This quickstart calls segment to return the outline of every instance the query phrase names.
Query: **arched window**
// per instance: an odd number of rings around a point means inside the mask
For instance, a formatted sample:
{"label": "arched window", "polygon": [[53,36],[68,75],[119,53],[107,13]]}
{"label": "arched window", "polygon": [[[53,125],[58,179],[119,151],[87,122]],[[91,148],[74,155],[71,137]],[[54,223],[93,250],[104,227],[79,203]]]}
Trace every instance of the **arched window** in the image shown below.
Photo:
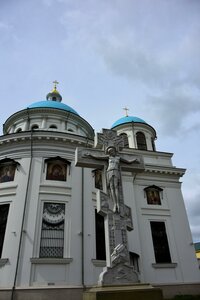
{"label": "arched window", "polygon": [[22,131],[22,128],[18,128],[16,131],[16,133],[18,133]]}
{"label": "arched window", "polygon": [[74,132],[74,130],[70,128],[67,130],[70,132]]}
{"label": "arched window", "polygon": [[129,252],[130,260],[130,265],[133,266],[135,271],[139,272],[139,256],[138,254],[133,252]]}
{"label": "arched window", "polygon": [[52,97],[52,101],[56,101],[56,97]]}
{"label": "arched window", "polygon": [[136,137],[137,144],[137,148],[140,150],[147,150],[147,147],[145,135],[141,132],[137,132]]}
{"label": "arched window", "polygon": [[155,142],[153,138],[151,138],[152,146],[152,150],[155,151],[156,151],[155,144]]}
{"label": "arched window", "polygon": [[124,140],[124,146],[125,148],[129,148],[129,144],[128,137],[126,133],[121,133],[120,136],[122,136]]}
{"label": "arched window", "polygon": [[43,207],[42,224],[41,232],[40,251],[39,257],[42,258],[61,258],[63,257],[64,249],[64,239],[65,217],[65,204],[63,203],[45,202]]}
{"label": "arched window", "polygon": [[52,129],[57,129],[57,126],[55,125],[50,125],[49,128]]}
{"label": "arched window", "polygon": [[32,125],[31,130],[35,130],[39,128],[39,126],[35,124],[36,125]]}

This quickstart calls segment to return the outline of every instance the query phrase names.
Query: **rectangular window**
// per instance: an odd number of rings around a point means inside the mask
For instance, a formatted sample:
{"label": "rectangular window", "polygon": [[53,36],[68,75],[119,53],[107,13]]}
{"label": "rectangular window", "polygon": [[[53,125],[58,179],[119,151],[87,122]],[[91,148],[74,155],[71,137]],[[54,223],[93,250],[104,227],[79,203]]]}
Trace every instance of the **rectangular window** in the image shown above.
{"label": "rectangular window", "polygon": [[61,258],[63,257],[64,247],[64,234],[65,212],[65,204],[57,203],[44,203],[42,221],[41,237],[40,248],[40,257],[43,258]]}
{"label": "rectangular window", "polygon": [[92,171],[94,177],[95,183],[95,188],[102,190],[103,190],[103,185],[102,174],[102,170],[98,169],[96,169]]}
{"label": "rectangular window", "polygon": [[105,235],[104,222],[104,217],[97,213],[97,210],[95,210],[95,218],[96,240],[96,259],[101,260],[106,260],[105,239]]}
{"label": "rectangular window", "polygon": [[154,250],[156,263],[171,263],[171,259],[168,242],[166,231],[165,224],[164,222],[152,222],[154,221],[150,222],[152,235]]}
{"label": "rectangular window", "polygon": [[0,205],[0,258],[1,258],[3,247],[5,233],[6,229],[8,213],[9,209],[9,204],[3,204],[5,205]]}

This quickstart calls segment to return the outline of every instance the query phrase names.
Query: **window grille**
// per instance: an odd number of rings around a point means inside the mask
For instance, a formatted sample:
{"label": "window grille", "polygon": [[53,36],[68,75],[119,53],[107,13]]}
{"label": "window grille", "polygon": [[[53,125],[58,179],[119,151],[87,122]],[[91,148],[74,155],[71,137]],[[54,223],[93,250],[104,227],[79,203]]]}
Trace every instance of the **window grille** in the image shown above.
{"label": "window grille", "polygon": [[43,258],[50,258],[48,257],[57,258],[62,258],[63,256],[64,244],[64,230],[65,208],[65,204],[51,203],[44,203],[43,211],[42,224],[41,234],[40,251],[40,257]]}

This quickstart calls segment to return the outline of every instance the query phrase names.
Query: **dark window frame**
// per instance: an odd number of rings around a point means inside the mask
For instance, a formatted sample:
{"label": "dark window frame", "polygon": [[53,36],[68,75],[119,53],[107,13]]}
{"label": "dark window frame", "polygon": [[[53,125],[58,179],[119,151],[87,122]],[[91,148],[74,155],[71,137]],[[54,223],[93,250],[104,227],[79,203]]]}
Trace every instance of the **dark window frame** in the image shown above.
{"label": "dark window frame", "polygon": [[52,125],[49,126],[49,129],[58,129],[57,125],[52,124]]}
{"label": "dark window frame", "polygon": [[155,153],[156,149],[155,142],[154,138],[151,138],[152,148],[152,149]]}
{"label": "dark window frame", "polygon": [[97,213],[97,211],[95,208],[95,225],[96,249],[96,259],[99,260],[106,260],[106,254],[105,237],[105,230],[104,221],[104,217]]}
{"label": "dark window frame", "polygon": [[152,237],[154,251],[155,259],[156,263],[171,263],[171,256],[170,252],[168,239],[166,229],[165,222],[161,221],[150,221],[150,225]]}
{"label": "dark window frame", "polygon": [[147,150],[147,148],[146,137],[144,133],[140,131],[139,130],[136,134],[137,148],[139,150]]}
{"label": "dark window frame", "polygon": [[95,188],[102,190],[103,190],[103,170],[101,169],[96,169],[92,171],[92,173],[94,178],[94,182]]}
{"label": "dark window frame", "polygon": [[34,130],[35,130],[39,129],[39,125],[37,124],[33,124],[31,127],[32,132]]}
{"label": "dark window frame", "polygon": [[0,207],[0,259],[2,256],[3,248],[4,244],[4,240],[6,231],[7,224],[9,211],[10,205],[11,204],[1,204]]}

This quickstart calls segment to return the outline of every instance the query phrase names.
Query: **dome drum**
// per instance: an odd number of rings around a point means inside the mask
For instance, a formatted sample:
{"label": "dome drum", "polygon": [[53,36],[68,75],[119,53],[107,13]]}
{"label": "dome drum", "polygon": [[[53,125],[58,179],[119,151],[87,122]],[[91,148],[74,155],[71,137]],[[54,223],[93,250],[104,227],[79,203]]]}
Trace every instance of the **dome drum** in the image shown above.
{"label": "dome drum", "polygon": [[118,135],[125,134],[128,140],[128,144],[130,148],[135,148],[140,150],[144,150],[155,151],[155,144],[154,144],[156,137],[156,132],[154,128],[144,121],[144,120],[137,117],[131,116],[128,116],[121,118],[115,122],[112,126],[112,129],[117,131]]}
{"label": "dome drum", "polygon": [[[74,134],[81,135],[91,138],[94,136],[94,131],[90,124],[76,113],[72,111],[62,110],[64,109],[59,109],[51,107],[33,107],[31,106],[14,114],[7,119],[4,125],[4,134],[8,134],[15,133],[22,131],[28,131],[33,129],[36,130],[42,130],[66,132],[70,132]],[[57,104],[62,104],[61,102]]]}

